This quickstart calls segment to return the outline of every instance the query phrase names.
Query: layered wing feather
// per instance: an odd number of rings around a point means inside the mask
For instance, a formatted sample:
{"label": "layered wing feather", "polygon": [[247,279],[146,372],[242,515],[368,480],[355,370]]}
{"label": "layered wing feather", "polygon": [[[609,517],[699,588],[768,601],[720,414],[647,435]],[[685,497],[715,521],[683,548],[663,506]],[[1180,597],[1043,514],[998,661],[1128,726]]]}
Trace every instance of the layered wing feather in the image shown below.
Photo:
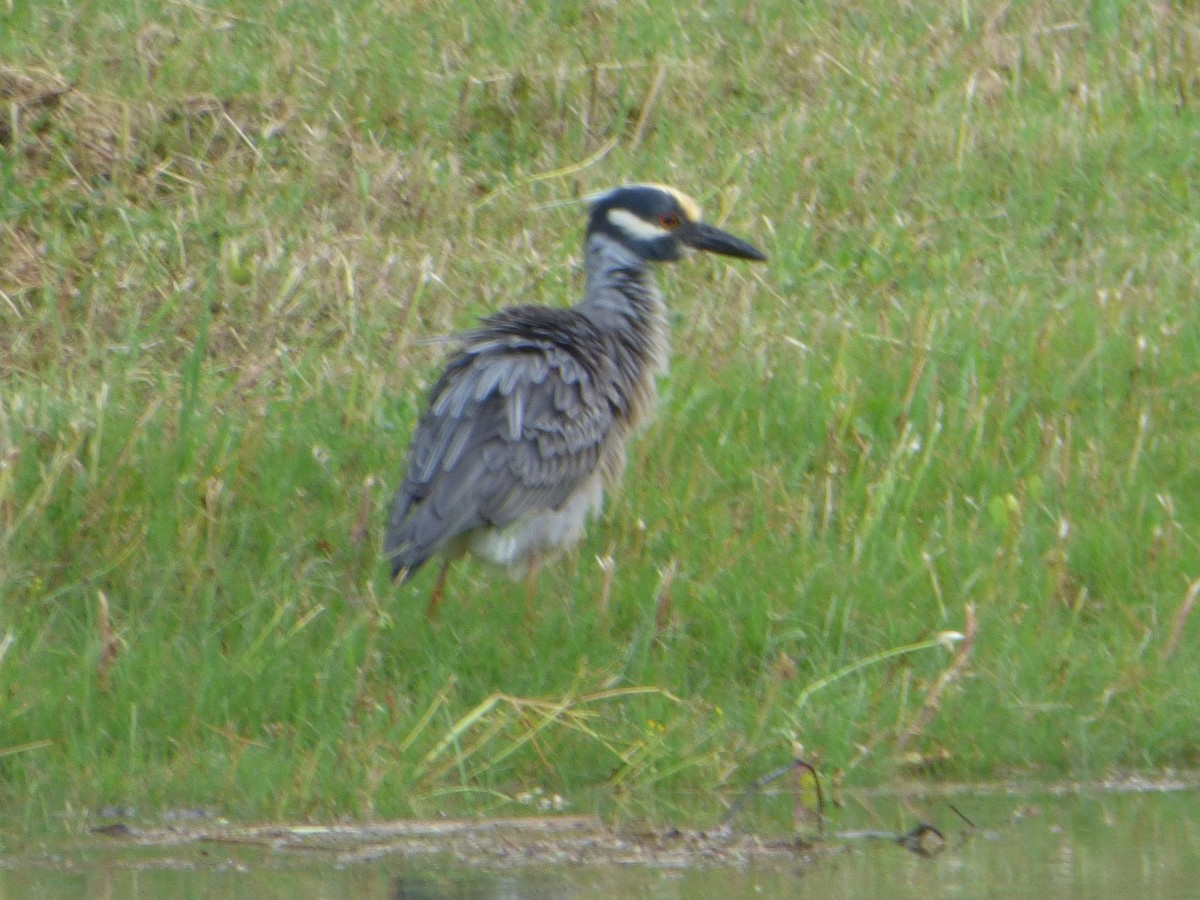
{"label": "layered wing feather", "polygon": [[395,575],[408,574],[455,540],[483,527],[504,528],[526,515],[559,508],[601,467],[606,441],[614,437],[622,407],[614,401],[600,335],[587,317],[572,309],[527,306],[505,309],[468,334],[429,395],[427,407],[412,438],[406,475],[396,494],[384,545]]}

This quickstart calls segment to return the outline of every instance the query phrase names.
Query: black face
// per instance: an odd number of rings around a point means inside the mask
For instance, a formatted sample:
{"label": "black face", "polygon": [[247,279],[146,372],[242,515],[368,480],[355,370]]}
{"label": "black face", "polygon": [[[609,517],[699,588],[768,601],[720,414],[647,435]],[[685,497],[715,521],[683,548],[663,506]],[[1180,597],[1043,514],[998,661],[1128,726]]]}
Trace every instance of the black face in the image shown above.
{"label": "black face", "polygon": [[766,256],[751,245],[719,229],[699,221],[699,209],[691,199],[670,189],[644,185],[615,188],[593,200],[587,234],[602,233],[626,245],[647,260],[666,261],[680,259],[684,244],[697,249],[746,259],[765,260]]}

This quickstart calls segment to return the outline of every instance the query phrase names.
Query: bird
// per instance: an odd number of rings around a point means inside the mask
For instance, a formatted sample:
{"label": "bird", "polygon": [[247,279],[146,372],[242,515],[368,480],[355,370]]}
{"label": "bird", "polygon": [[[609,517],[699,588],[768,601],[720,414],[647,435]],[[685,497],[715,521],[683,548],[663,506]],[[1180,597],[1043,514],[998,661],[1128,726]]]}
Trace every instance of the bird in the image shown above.
{"label": "bird", "polygon": [[450,563],[468,552],[526,579],[527,612],[540,564],[579,543],[588,520],[600,515],[605,491],[618,486],[625,468],[627,439],[651,417],[656,400],[656,377],[667,370],[669,333],[666,302],[652,275],[651,264],[680,260],[688,248],[750,260],[766,260],[765,254],[747,242],[703,221],[698,202],[674,187],[645,183],[622,185],[589,197],[585,241],[585,286],[582,299],[573,306],[518,305],[500,309],[460,336],[441,374],[429,393],[406,455],[406,469],[392,502],[383,548],[394,580],[404,582],[434,556],[443,560],[426,612],[431,618],[439,607]]}

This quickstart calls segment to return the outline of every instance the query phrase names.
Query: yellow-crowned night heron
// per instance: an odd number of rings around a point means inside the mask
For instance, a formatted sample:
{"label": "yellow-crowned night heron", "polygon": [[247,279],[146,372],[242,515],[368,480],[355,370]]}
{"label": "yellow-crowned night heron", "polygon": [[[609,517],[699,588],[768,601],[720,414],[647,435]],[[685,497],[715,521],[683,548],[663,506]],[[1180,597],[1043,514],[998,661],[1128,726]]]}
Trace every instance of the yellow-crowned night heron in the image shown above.
{"label": "yellow-crowned night heron", "polygon": [[543,559],[579,542],[587,519],[599,513],[605,488],[617,484],[625,466],[625,443],[629,433],[648,418],[655,400],[655,376],[666,369],[669,334],[664,301],[647,263],[680,259],[684,246],[759,261],[766,256],[748,243],[703,222],[695,200],[666,186],[632,184],[592,197],[586,236],[586,285],[583,300],[571,308],[526,305],[501,309],[466,334],[429,395],[427,407],[412,438],[405,477],[395,496],[384,546],[394,577],[407,578],[432,556],[443,553],[444,561],[428,607],[431,614],[439,603],[449,562],[466,552],[532,576]]}

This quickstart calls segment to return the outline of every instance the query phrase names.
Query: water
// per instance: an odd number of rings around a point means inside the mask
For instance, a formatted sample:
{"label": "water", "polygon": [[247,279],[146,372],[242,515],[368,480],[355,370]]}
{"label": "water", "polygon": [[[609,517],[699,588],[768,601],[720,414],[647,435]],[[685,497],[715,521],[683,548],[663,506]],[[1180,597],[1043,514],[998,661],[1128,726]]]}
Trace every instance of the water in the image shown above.
{"label": "water", "polygon": [[[97,836],[50,846],[0,839],[0,900],[19,897],[228,898],[393,898],[405,900],[537,900],[553,898],[669,898],[812,897],[816,898],[1061,897],[1182,898],[1200,896],[1200,792],[1189,790],[1114,793],[961,795],[940,799],[856,798],[828,819],[826,839],[813,854],[790,850],[790,839],[758,843],[692,835],[657,839],[648,853],[645,837],[602,838],[575,832],[561,839],[546,834],[481,838],[454,843],[455,856],[438,853],[438,840],[397,842],[376,836],[354,845],[325,846],[266,841],[251,845],[218,841],[140,846],[131,838]],[[946,842],[930,856],[921,856],[882,836],[868,837],[862,832],[904,832],[923,819],[937,826]],[[750,812],[759,824],[787,817],[788,798],[762,798]],[[634,859],[658,858],[658,864],[629,864]]]}

